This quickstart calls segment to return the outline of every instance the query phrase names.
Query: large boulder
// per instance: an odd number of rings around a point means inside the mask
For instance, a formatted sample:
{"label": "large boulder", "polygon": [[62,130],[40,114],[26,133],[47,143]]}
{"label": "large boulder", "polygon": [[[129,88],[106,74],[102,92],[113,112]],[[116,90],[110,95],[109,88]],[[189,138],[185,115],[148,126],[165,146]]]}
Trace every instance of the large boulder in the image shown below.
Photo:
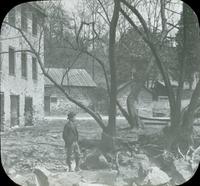
{"label": "large boulder", "polygon": [[123,180],[122,184],[123,182],[127,183],[124,185],[132,185],[130,184],[138,178],[138,171],[137,169],[133,169],[128,167],[120,167],[120,176]]}
{"label": "large boulder", "polygon": [[191,166],[194,172],[195,171],[196,171],[199,165],[200,159],[200,146],[196,149],[195,150],[192,155],[191,162]]}
{"label": "large boulder", "polygon": [[163,171],[158,167],[154,166],[155,167],[151,166],[153,167],[149,167],[147,175],[144,179],[142,183],[140,184],[143,185],[150,185],[154,186],[163,185],[169,183],[171,180],[171,178]]}
{"label": "large boulder", "polygon": [[81,181],[81,176],[80,176],[74,172],[55,173],[53,173],[47,170],[46,168],[39,166],[34,169],[34,172],[36,180],[37,186],[73,186],[77,185],[78,186],[80,181]]}
{"label": "large boulder", "polygon": [[36,167],[34,171],[35,176],[36,180],[37,186],[114,186],[114,182],[116,179],[117,172],[115,171],[102,170],[90,171],[71,172],[53,173],[49,171],[43,167]]}
{"label": "large boulder", "polygon": [[11,180],[15,182],[16,184],[24,186],[38,186],[35,179],[34,180],[34,176],[30,174],[23,175],[17,174],[13,175],[15,176],[9,176]]}
{"label": "large boulder", "polygon": [[86,179],[88,183],[96,183],[112,186],[114,186],[115,180],[116,182],[117,175],[117,171],[111,170],[97,170],[93,171],[85,170],[84,171],[80,171],[79,174],[82,178]]}
{"label": "large boulder", "polygon": [[[176,159],[175,161],[174,159],[174,163],[173,161],[176,170],[182,177],[184,180],[184,182],[188,181],[194,174],[194,171],[192,169],[191,164],[187,161],[183,159]],[[181,182],[180,184],[182,184]]]}
{"label": "large boulder", "polygon": [[86,156],[85,160],[81,163],[80,167],[83,169],[89,170],[90,169],[104,169],[109,168],[109,164],[107,160],[103,154],[98,150],[95,150],[93,151]]}

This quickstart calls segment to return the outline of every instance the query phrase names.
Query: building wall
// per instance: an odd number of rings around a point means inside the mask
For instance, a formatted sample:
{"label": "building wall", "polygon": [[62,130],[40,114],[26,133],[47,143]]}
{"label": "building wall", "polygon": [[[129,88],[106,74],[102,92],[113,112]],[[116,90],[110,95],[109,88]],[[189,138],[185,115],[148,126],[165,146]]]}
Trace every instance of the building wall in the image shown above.
{"label": "building wall", "polygon": [[[55,87],[53,86],[50,87],[45,87],[45,96],[50,96],[50,98],[55,98],[58,100],[55,102],[51,100],[53,99],[50,99],[50,114],[53,115],[64,115],[70,111],[73,111],[71,110],[81,113],[85,112],[75,104],[68,100],[62,92]],[[79,87],[71,87],[69,88],[65,88],[66,91],[76,100],[82,103],[87,106],[91,105],[92,104],[92,100],[91,98],[93,95],[93,88]]]}
{"label": "building wall", "polygon": [[[27,78],[22,77],[21,72],[21,52],[15,52],[15,75],[9,75],[9,57],[8,53],[2,54],[1,57],[2,64],[1,65],[1,78],[0,91],[4,93],[5,127],[5,129],[10,127],[10,95],[19,95],[19,102],[20,126],[24,126],[24,105],[26,96],[32,97],[33,101],[33,105],[34,111],[33,119],[39,120],[43,118],[43,108],[44,86],[44,80],[42,72],[38,64],[37,65],[38,74],[37,76],[37,80],[32,79],[32,53],[27,53]],[[8,25],[3,25],[1,33],[1,51],[4,52],[8,51],[9,47],[13,47],[16,50],[21,50],[28,49],[27,44],[24,40],[20,33],[19,33],[13,28]],[[38,46],[39,30],[40,28],[38,24],[38,32],[37,36],[33,36],[31,28],[32,24],[32,20],[31,18],[32,14],[31,9],[28,12],[28,29],[27,33],[25,33],[28,39],[33,45],[37,50]],[[21,6],[16,6],[16,26],[20,28],[20,15],[21,17],[20,10]],[[43,37],[41,37],[40,46],[41,54],[43,54]],[[40,56],[42,60],[44,60],[43,55]],[[7,21],[7,17],[4,19]]]}

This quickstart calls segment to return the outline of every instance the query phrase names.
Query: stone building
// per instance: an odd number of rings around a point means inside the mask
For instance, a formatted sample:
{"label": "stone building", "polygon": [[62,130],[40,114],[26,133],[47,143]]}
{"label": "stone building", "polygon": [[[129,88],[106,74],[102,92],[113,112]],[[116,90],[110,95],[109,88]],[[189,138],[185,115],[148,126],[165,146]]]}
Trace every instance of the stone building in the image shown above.
{"label": "stone building", "polygon": [[[43,114],[44,80],[43,75],[36,58],[30,50],[30,48],[28,44],[22,36],[23,33],[34,48],[35,50],[40,52],[42,61],[43,60],[44,44],[44,40],[42,32],[45,15],[42,8],[34,2],[31,3],[27,3],[21,4],[15,7],[7,14],[1,27],[0,43],[1,47],[0,66],[0,79],[1,123],[1,130],[12,127],[17,126],[31,125],[35,123],[33,121],[42,119]],[[18,29],[22,31],[21,33]]]}
{"label": "stone building", "polygon": [[[51,68],[47,69],[49,75],[60,85],[62,81],[62,85],[66,92],[73,98],[87,106],[91,106],[92,107],[95,94],[94,91],[97,86],[85,69],[70,69],[68,73],[65,73],[67,69],[57,68]],[[51,81],[46,78],[45,79],[45,87],[44,106],[45,114],[48,115],[66,115],[68,111],[72,110],[76,112],[84,112],[84,111],[67,99],[63,93],[57,88],[54,85]]]}

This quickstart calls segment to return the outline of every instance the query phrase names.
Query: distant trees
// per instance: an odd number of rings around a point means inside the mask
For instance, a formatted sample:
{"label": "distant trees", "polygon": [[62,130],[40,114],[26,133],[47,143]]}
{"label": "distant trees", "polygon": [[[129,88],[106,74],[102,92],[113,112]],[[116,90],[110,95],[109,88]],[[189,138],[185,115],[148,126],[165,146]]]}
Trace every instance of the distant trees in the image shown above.
{"label": "distant trees", "polygon": [[[186,59],[186,44],[189,39],[190,35],[189,37],[188,31],[189,27],[187,27],[191,9],[188,9],[187,5],[183,3],[183,35],[186,36],[182,38],[183,47],[182,52],[183,56],[181,61],[181,65],[179,69],[179,75],[178,88],[177,92],[174,92],[170,81],[170,76],[169,72],[166,68],[166,66],[160,55],[159,45],[152,40],[152,36],[151,29],[148,25],[148,23],[145,19],[140,13],[135,6],[131,5],[130,3],[125,0],[120,0],[123,5],[130,10],[136,16],[143,28],[143,34],[133,19],[125,12],[123,8],[120,9],[120,11],[131,25],[140,35],[143,39],[151,51],[154,58],[154,62],[157,66],[161,75],[162,75],[166,87],[169,100],[170,107],[170,111],[171,125],[169,129],[166,133],[167,139],[167,148],[171,150],[176,147],[181,145],[183,150],[187,149],[191,143],[192,132],[192,128],[194,117],[194,112],[197,107],[200,94],[200,81],[198,82],[196,87],[194,91],[189,105],[183,114],[181,108],[181,97],[183,90],[183,86],[185,74],[184,72],[187,68]],[[166,1],[161,0],[160,4],[162,16],[161,15],[162,28],[165,30],[162,30],[162,35],[161,39],[166,37],[168,32],[166,29],[167,20],[165,14],[166,5]],[[177,27],[174,24],[173,27]]]}
{"label": "distant trees", "polygon": [[200,68],[200,60],[199,62],[200,57],[199,53],[200,47],[200,43],[199,26],[198,19],[195,13],[191,9],[188,5],[184,5],[184,11],[181,16],[181,18],[179,22],[179,29],[176,35],[177,49],[178,59],[180,62],[178,67],[180,68],[181,63],[182,62],[185,55],[187,68],[185,71],[185,80],[189,82],[191,88],[193,80],[194,74],[195,72],[199,72]]}

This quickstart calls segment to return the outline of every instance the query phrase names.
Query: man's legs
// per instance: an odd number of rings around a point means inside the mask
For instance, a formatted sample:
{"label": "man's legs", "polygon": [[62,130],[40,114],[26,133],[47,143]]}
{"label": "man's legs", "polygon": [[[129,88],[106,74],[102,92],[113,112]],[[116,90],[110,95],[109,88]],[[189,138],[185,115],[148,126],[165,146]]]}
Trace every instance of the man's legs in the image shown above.
{"label": "man's legs", "polygon": [[80,149],[78,143],[79,142],[74,142],[73,147],[75,158],[76,168],[75,166],[75,171],[79,171],[80,170],[79,166],[80,154]]}
{"label": "man's legs", "polygon": [[64,148],[66,149],[67,160],[67,164],[69,168],[69,172],[73,171],[72,170],[71,168],[71,164],[72,150],[72,145],[68,145]]}

